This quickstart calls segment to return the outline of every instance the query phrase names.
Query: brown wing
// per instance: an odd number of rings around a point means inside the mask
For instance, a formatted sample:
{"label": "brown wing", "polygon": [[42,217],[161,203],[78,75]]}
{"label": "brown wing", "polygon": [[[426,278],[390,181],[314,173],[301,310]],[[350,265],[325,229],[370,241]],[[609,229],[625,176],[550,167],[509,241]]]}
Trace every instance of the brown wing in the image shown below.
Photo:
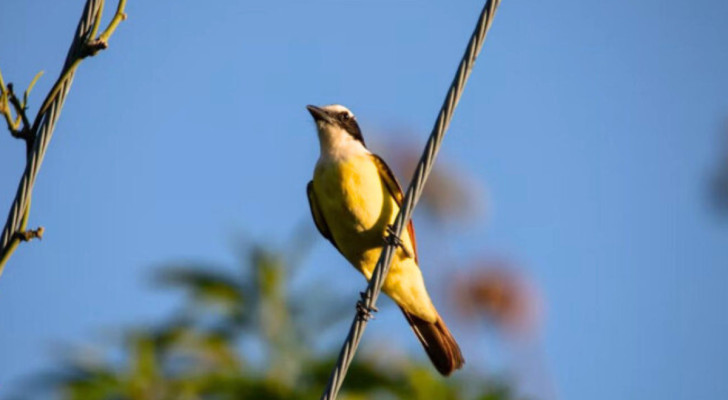
{"label": "brown wing", "polygon": [[[400,185],[395,176],[383,159],[377,155],[372,154],[372,158],[379,170],[382,181],[399,206],[401,208],[404,196],[404,195]],[[407,226],[408,231],[414,252],[415,262],[419,264],[417,252],[416,238],[414,226],[412,220],[410,220]]]}
{"label": "brown wing", "polygon": [[313,187],[313,181],[309,181],[307,188],[307,195],[309,202],[310,210],[315,224],[317,228],[323,237],[329,240],[336,249],[340,252],[341,251],[335,242],[331,234],[327,224],[321,211],[319,207]]}

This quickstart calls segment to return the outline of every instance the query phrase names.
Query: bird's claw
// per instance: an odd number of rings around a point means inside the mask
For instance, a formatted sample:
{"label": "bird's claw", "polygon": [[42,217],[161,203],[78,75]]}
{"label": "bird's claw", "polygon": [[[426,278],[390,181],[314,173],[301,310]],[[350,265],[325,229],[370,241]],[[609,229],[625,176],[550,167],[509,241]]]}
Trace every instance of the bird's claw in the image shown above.
{"label": "bird's claw", "polygon": [[402,247],[405,245],[404,244],[400,237],[396,235],[396,233],[393,225],[387,225],[386,231],[388,235],[384,238],[386,243],[394,246]]}
{"label": "bird's claw", "polygon": [[402,250],[408,258],[413,258],[412,253],[405,247],[404,243],[401,238],[397,236],[393,225],[388,225],[386,229],[387,235],[385,238],[385,243],[389,245],[395,246],[401,248]]}

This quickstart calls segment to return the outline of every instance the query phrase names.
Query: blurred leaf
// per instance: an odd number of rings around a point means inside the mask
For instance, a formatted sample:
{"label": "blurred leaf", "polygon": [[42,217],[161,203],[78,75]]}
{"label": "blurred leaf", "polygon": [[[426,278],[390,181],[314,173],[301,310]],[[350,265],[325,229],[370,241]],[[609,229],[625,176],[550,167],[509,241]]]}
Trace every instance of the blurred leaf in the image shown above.
{"label": "blurred leaf", "polygon": [[223,272],[212,272],[209,267],[203,267],[199,266],[173,267],[163,268],[156,279],[158,283],[169,286],[182,288],[187,290],[195,297],[202,300],[228,305],[239,306],[245,299],[244,294],[234,278]]}

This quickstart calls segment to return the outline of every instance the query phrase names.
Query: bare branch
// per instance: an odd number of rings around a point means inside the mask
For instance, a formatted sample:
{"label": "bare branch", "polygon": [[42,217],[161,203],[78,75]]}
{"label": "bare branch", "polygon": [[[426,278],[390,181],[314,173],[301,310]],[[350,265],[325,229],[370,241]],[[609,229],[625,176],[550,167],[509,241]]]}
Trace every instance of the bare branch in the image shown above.
{"label": "bare branch", "polygon": [[[59,77],[45,98],[32,124],[30,124],[25,112],[30,91],[41,74],[36,75],[26,91],[22,102],[14,95],[11,84],[6,88],[0,74],[0,111],[3,115],[13,136],[23,138],[29,143],[25,170],[20,180],[16,194],[0,238],[0,275],[10,256],[16,248],[19,242],[42,237],[43,228],[26,231],[33,187],[57,121],[73,80],[76,70],[84,58],[91,56],[108,47],[108,40],[125,16],[124,11],[126,0],[119,0],[116,13],[106,30],[97,38],[94,38],[99,28],[104,0],[87,0]],[[17,117],[13,118],[9,103],[15,110]],[[23,126],[19,132],[21,121]]]}

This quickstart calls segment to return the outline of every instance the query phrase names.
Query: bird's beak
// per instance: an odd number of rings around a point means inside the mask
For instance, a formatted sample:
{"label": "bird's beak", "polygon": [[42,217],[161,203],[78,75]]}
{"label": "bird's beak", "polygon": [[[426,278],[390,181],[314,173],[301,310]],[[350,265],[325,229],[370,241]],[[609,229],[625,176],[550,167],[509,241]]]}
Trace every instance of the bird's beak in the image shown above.
{"label": "bird's beak", "polygon": [[319,121],[332,122],[332,120],[327,111],[319,107],[312,105],[307,105],[307,107],[306,107],[311,114],[315,121]]}

